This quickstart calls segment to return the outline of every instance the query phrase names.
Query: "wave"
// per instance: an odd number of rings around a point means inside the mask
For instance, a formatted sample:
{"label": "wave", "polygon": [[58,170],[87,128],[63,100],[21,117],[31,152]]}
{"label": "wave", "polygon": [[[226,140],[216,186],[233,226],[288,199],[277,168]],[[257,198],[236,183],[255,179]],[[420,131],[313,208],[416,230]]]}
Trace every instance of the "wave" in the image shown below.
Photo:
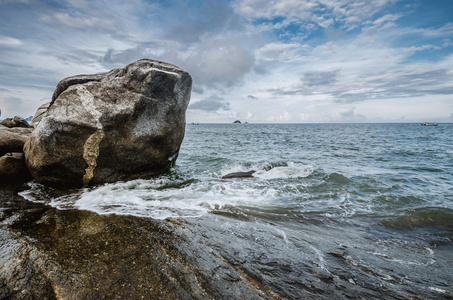
{"label": "wave", "polygon": [[[111,183],[84,189],[63,191],[46,187],[36,183],[30,183],[30,189],[20,194],[28,200],[44,202],[60,209],[74,209],[89,210],[101,214],[123,214],[160,219],[175,217],[199,217],[209,213],[222,211],[231,212],[260,208],[264,210],[277,206],[286,207],[281,197],[293,193],[282,188],[280,184],[274,184],[273,180],[282,179],[305,178],[311,175],[316,167],[292,162],[276,163],[265,162],[260,164],[226,166],[219,172],[213,172],[210,177],[190,178],[184,177],[176,172],[147,180],[139,180]],[[228,173],[248,170],[255,169],[254,180],[226,180],[220,178]]]}
{"label": "wave", "polygon": [[453,230],[453,210],[447,208],[435,207],[426,207],[413,210],[405,213],[404,215],[389,219],[381,221],[381,225],[392,228],[399,229],[406,229],[428,227],[434,228],[441,229]]}
{"label": "wave", "polygon": [[250,165],[242,164],[237,164],[230,166],[225,166],[220,172],[219,177],[223,177],[228,174],[240,172],[249,172],[254,171],[252,177],[264,180],[283,179],[289,179],[306,178],[310,176],[317,168],[317,167],[313,165],[309,165],[288,161],[289,162],[272,163],[266,162],[258,164]]}

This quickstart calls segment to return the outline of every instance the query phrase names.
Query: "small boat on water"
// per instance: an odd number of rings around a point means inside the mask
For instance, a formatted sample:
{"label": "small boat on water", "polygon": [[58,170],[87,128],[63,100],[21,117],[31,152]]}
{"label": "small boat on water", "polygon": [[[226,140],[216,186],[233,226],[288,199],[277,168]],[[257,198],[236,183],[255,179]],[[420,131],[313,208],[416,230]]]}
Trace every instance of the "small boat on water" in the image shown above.
{"label": "small boat on water", "polygon": [[438,123],[426,122],[425,122],[420,125],[424,126],[438,126]]}

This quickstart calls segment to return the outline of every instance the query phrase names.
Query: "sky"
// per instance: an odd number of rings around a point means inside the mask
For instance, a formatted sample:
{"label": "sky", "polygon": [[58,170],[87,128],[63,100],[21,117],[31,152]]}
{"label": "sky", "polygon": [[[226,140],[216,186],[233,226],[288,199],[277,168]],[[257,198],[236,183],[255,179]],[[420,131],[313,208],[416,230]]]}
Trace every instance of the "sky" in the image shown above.
{"label": "sky", "polygon": [[193,79],[191,99],[186,115],[188,122],[232,122],[236,120],[253,123],[407,122],[453,122],[453,0],[239,0],[223,1],[173,0],[169,1],[133,0],[126,1],[112,0],[0,0],[0,100],[1,118],[33,115],[39,106],[49,101],[58,82],[68,76],[106,72],[143,58],[154,59],[174,64],[189,72]]}

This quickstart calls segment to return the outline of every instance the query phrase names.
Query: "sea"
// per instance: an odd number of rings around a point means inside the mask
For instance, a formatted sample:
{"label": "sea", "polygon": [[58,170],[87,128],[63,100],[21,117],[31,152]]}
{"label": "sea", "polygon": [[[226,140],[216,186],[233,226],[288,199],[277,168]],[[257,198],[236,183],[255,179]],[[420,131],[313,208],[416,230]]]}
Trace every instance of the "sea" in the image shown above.
{"label": "sea", "polygon": [[[298,299],[307,293],[311,295],[322,294],[316,280],[343,288],[338,298],[354,298],[411,299],[453,299],[453,124],[443,123],[429,128],[418,123],[368,124],[244,124],[188,124],[176,165],[169,173],[151,179],[112,183],[93,187],[61,192],[31,181],[20,195],[31,201],[46,203],[57,208],[87,210],[102,214],[130,215],[161,220],[186,220],[195,236],[203,236],[226,257],[239,257],[260,280],[284,298]],[[250,177],[223,179],[226,174],[255,171]],[[319,274],[311,280],[307,274]]]}

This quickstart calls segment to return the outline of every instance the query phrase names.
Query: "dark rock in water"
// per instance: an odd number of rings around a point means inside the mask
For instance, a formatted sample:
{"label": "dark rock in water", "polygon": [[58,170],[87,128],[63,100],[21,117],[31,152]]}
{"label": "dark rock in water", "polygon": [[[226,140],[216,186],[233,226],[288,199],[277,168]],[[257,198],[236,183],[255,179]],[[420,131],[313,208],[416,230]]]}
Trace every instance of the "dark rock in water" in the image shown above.
{"label": "dark rock in water", "polygon": [[242,124],[241,123],[241,121],[239,120],[237,120],[232,123]]}
{"label": "dark rock in water", "polygon": [[122,69],[116,69],[106,73],[91,75],[82,75],[66,78],[59,83],[54,93],[51,103],[24,148],[27,164],[33,176],[38,182],[55,186],[77,187],[84,185],[150,177],[168,171],[175,163],[185,131],[185,114],[190,98],[192,79],[188,73],[173,65],[156,61],[144,59],[133,63]]}
{"label": "dark rock in water", "polygon": [[13,117],[15,118],[7,118],[3,120],[0,124],[5,126],[9,128],[18,127],[30,128],[31,127],[29,123],[23,118],[18,116]]}
{"label": "dark rock in water", "polygon": [[222,175],[222,179],[239,178],[249,178],[253,177],[253,175],[256,171],[251,170],[253,171],[243,172],[236,172],[227,174],[223,176]]}
{"label": "dark rock in water", "polygon": [[16,127],[12,128],[4,127],[0,127],[0,157],[6,153],[11,152],[23,152],[23,146],[30,136],[32,132],[32,128],[28,128]]}
{"label": "dark rock in water", "polygon": [[0,157],[0,181],[5,182],[23,182],[31,179],[31,175],[25,163],[24,153],[7,153]]}
{"label": "dark rock in water", "polygon": [[46,112],[50,105],[50,102],[47,102],[39,107],[35,113],[31,121],[31,125],[32,127],[36,127],[39,123]]}

